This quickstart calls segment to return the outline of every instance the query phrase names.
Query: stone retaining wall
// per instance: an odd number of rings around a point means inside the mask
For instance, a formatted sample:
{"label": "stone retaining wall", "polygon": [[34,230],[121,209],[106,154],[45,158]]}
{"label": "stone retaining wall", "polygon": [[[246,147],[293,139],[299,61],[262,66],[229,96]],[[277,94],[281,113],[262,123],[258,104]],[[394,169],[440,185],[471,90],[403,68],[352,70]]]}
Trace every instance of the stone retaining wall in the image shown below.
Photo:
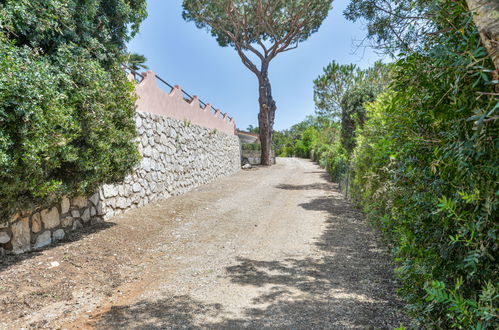
{"label": "stone retaining wall", "polygon": [[182,194],[200,185],[205,184],[219,177],[233,173],[240,170],[240,161],[239,140],[237,136],[228,134],[212,129],[205,128],[191,124],[187,121],[182,121],[150,113],[139,112],[136,120],[139,137],[139,150],[143,156],[140,166],[133,175],[127,177],[121,185],[106,185],[102,187],[101,193],[105,219],[129,209],[142,206],[152,201],[167,198],[174,195]]}
{"label": "stone retaining wall", "polygon": [[7,253],[17,254],[41,248],[64,238],[68,232],[103,221],[117,214],[175,195],[183,194],[196,187],[209,182],[219,177],[233,173],[240,169],[240,159],[239,140],[237,136],[194,125],[187,121],[182,121],[155,114],[138,111],[136,117],[138,147],[143,157],[140,164],[132,175],[127,176],[122,183],[114,185],[105,185],[91,197],[64,198],[60,204],[49,209],[23,214],[15,214],[8,228],[0,228],[0,255]]}
{"label": "stone retaining wall", "polygon": [[41,248],[64,238],[67,232],[97,223],[103,220],[102,204],[98,192],[89,198],[81,196],[70,199],[64,197],[60,204],[51,208],[32,213],[16,214],[11,218],[11,225],[6,228],[0,228],[0,256],[6,252],[17,254]]}

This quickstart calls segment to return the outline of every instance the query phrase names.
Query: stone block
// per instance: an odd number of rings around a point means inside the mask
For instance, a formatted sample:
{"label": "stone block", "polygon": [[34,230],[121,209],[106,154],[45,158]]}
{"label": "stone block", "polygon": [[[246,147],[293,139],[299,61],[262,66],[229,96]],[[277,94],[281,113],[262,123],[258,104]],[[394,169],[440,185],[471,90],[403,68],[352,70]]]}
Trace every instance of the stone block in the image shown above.
{"label": "stone block", "polygon": [[11,225],[12,236],[11,241],[12,246],[14,254],[19,254],[30,250],[30,246],[31,234],[29,223],[29,218],[25,217]]}
{"label": "stone block", "polygon": [[148,144],[148,139],[146,135],[142,133],[140,134],[142,134],[141,143],[141,144],[144,148],[148,146],[149,142]]}
{"label": "stone block", "polygon": [[104,185],[102,190],[103,192],[104,197],[107,198],[114,197],[118,195],[118,190],[116,185]]}
{"label": "stone block", "polygon": [[114,209],[116,206],[116,202],[119,197],[114,198],[105,200],[105,205],[106,209]]}
{"label": "stone block", "polygon": [[65,237],[65,233],[63,229],[57,229],[52,235],[53,241],[55,242],[61,240]]}
{"label": "stone block", "polygon": [[34,249],[39,249],[51,244],[52,240],[51,239],[51,233],[50,231],[46,231],[42,233],[36,238],[36,240],[34,245]]}
{"label": "stone block", "polygon": [[141,191],[141,189],[142,189],[140,184],[138,183],[134,183],[132,189],[134,193],[137,193]]}
{"label": "stone block", "polygon": [[113,210],[111,210],[107,212],[106,213],[106,214],[102,217],[106,220],[110,219],[117,213]]}
{"label": "stone block", "polygon": [[59,226],[60,224],[60,218],[58,209],[55,207],[41,211],[41,218],[44,225],[45,229],[51,229]]}
{"label": "stone block", "polygon": [[127,208],[130,204],[127,199],[123,197],[118,199],[116,205],[118,208],[123,209]]}
{"label": "stone block", "polygon": [[146,157],[151,157],[153,153],[153,150],[150,145],[146,146],[143,150],[143,156]]}
{"label": "stone block", "polygon": [[133,182],[132,176],[131,175],[127,175],[124,180],[124,183],[127,184],[132,184]]}
{"label": "stone block", "polygon": [[141,164],[142,169],[147,172],[149,172],[151,169],[151,162],[149,158],[143,158]]}
{"label": "stone block", "polygon": [[61,202],[61,213],[63,214],[68,212],[70,208],[70,201],[67,197],[63,197],[62,201]]}
{"label": "stone block", "polygon": [[6,232],[2,231],[1,233],[0,231],[0,244],[4,244],[9,242],[11,238],[10,239],[10,235]]}
{"label": "stone block", "polygon": [[72,229],[73,231],[78,229],[83,228],[83,226],[80,221],[77,220],[73,222]]}
{"label": "stone block", "polygon": [[95,207],[97,205],[100,199],[99,193],[98,192],[94,194],[89,198],[89,199]]}
{"label": "stone block", "polygon": [[101,216],[105,214],[104,207],[103,208],[103,203],[101,202],[99,202],[96,206],[97,215]]}
{"label": "stone block", "polygon": [[82,221],[85,223],[89,221],[90,219],[90,211],[87,207],[83,213],[81,217]]}
{"label": "stone block", "polygon": [[74,218],[79,218],[80,216],[80,211],[78,210],[75,210],[71,211],[71,216]]}
{"label": "stone block", "polygon": [[87,197],[83,196],[77,196],[71,200],[71,204],[76,207],[78,208],[82,208],[87,206],[88,202],[88,201]]}
{"label": "stone block", "polygon": [[65,217],[61,222],[61,226],[65,228],[72,227],[74,220],[74,218],[72,217]]}
{"label": "stone block", "polygon": [[32,216],[32,224],[31,228],[33,233],[37,233],[41,231],[42,227],[42,224],[41,217],[40,213],[37,213]]}
{"label": "stone block", "polygon": [[142,118],[140,116],[136,116],[135,119],[136,127],[141,127],[142,125]]}

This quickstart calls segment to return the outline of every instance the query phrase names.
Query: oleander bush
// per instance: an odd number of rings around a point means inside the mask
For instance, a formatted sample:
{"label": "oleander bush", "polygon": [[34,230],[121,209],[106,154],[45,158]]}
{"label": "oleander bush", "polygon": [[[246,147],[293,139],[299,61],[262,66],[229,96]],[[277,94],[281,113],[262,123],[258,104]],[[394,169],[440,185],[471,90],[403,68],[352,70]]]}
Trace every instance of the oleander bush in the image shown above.
{"label": "oleander bush", "polygon": [[90,194],[101,184],[115,182],[130,172],[140,158],[135,145],[134,104],[133,84],[128,81],[121,66],[125,58],[125,42],[137,31],[139,23],[146,17],[145,0],[95,0],[89,1],[67,0],[5,0],[0,2],[0,109],[0,223],[5,224],[10,215],[17,211],[50,205],[65,195]]}

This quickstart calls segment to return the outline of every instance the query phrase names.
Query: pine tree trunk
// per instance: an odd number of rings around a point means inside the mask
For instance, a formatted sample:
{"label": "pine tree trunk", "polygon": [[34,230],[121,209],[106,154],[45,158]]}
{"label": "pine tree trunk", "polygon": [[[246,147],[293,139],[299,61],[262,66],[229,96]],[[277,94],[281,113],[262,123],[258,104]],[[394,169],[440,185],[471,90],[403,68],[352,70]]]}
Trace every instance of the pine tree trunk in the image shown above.
{"label": "pine tree trunk", "polygon": [[[499,79],[499,0],[466,0],[470,11],[473,12],[473,18],[480,34],[481,40],[492,60],[496,69],[494,79]],[[496,89],[498,89],[499,85],[496,85]]]}
{"label": "pine tree trunk", "polygon": [[271,88],[267,73],[264,73],[259,79],[259,99],[260,111],[258,116],[259,122],[259,131],[261,146],[261,165],[265,165],[269,166],[272,165],[272,159],[271,155],[272,149],[272,136],[276,107],[275,102],[272,97]]}

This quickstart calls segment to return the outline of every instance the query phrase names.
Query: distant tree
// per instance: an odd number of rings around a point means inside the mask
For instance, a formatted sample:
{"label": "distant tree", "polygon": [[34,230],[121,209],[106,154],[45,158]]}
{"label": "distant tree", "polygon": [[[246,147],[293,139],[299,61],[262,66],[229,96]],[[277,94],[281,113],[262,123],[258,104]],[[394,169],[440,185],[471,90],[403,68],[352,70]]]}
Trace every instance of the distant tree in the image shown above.
{"label": "distant tree", "polygon": [[[434,20],[435,13],[439,11],[439,1],[431,0],[408,0],[404,1],[394,0],[351,0],[349,5],[344,12],[346,18],[353,21],[362,19],[367,25],[367,38],[375,42],[371,45],[395,55],[399,52],[411,52],[416,50],[427,41],[429,37],[445,32]],[[473,15],[474,22],[478,29],[483,45],[487,50],[496,68],[496,78],[499,71],[499,0],[464,0]]]}
{"label": "distant tree", "polygon": [[314,80],[314,99],[316,107],[316,114],[320,117],[324,117],[332,119],[341,117],[341,101],[345,92],[353,86],[361,71],[355,64],[341,65],[335,61],[333,61],[323,69],[323,74]]}
{"label": "distant tree", "polygon": [[142,69],[146,70],[150,68],[145,64],[147,62],[147,58],[143,55],[135,53],[129,53],[127,59],[127,66],[136,71],[138,71]]}
{"label": "distant tree", "polygon": [[272,140],[274,150],[276,155],[279,156],[288,156],[286,151],[286,147],[291,146],[292,144],[291,138],[289,136],[289,132],[288,130],[284,130],[282,131],[274,131],[273,134],[273,142]]}
{"label": "distant tree", "polygon": [[333,60],[330,64],[323,69],[323,74],[314,80],[314,98],[316,109],[316,115],[320,118],[326,118],[326,122],[341,119],[342,115],[342,103],[345,95],[350,89],[363,84],[368,84],[376,90],[380,91],[389,81],[389,65],[383,63],[379,61],[369,68],[365,70],[361,69],[354,64],[342,65]]}
{"label": "distant tree", "polygon": [[[279,54],[296,48],[300,42],[304,41],[312,34],[317,31],[330,10],[332,0],[257,0],[253,1],[235,0],[183,0],[183,16],[185,20],[195,22],[197,27],[208,29],[222,47],[229,46],[235,48],[243,63],[257,77],[259,86],[259,102],[260,108],[258,117],[260,130],[260,138],[262,145],[262,165],[271,165],[271,153],[272,135],[276,109],[276,105],[272,95],[271,86],[268,75],[270,62]],[[252,60],[256,58],[259,62],[259,66]]]}
{"label": "distant tree", "polygon": [[420,48],[427,36],[432,33],[438,31],[438,27],[432,22],[431,18],[434,0],[407,0],[403,1],[397,0],[351,0],[348,6],[344,12],[345,17],[352,21],[362,20],[367,26],[367,40],[372,41],[371,46],[384,51],[394,56],[398,55],[399,52],[413,52]]}
{"label": "distant tree", "polygon": [[341,144],[348,153],[352,152],[356,144],[355,140],[357,128],[363,128],[366,118],[365,103],[374,101],[378,91],[372,86],[368,84],[363,84],[350,89],[344,94],[341,103],[342,112],[341,115]]}

